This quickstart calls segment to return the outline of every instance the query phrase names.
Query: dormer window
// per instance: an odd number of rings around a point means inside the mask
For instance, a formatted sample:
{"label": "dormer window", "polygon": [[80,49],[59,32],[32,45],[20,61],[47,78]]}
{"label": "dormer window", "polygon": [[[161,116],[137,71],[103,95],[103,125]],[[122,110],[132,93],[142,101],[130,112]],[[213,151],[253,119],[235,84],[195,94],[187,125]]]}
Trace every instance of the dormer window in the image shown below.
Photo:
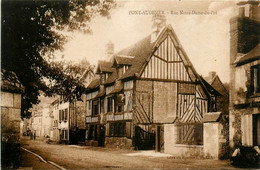
{"label": "dormer window", "polygon": [[103,74],[100,74],[100,79],[102,85],[105,81],[106,79],[106,74],[105,73],[101,73]]}
{"label": "dormer window", "polygon": [[123,75],[129,67],[128,65],[124,65],[123,68]]}

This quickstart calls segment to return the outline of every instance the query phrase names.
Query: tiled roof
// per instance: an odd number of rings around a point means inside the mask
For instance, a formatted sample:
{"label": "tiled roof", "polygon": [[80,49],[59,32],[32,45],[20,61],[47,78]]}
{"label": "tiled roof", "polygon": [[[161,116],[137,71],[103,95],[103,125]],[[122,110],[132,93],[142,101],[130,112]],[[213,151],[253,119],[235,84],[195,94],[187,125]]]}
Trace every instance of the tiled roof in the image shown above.
{"label": "tiled roof", "polygon": [[242,65],[253,61],[258,60],[260,59],[260,42],[257,46],[250,51],[238,61],[237,65]]}
{"label": "tiled roof", "polygon": [[103,97],[106,93],[104,86],[101,85],[100,88],[100,92],[99,90],[98,94],[93,98],[96,99],[100,97]]}
{"label": "tiled roof", "polygon": [[205,79],[208,83],[209,84],[222,95],[228,95],[228,92],[224,86],[218,75],[216,74],[211,80],[210,77],[204,77],[204,81]]}
{"label": "tiled roof", "polygon": [[219,122],[221,118],[221,114],[222,116],[221,112],[211,112],[204,114],[202,121],[203,123],[210,122]]}
{"label": "tiled roof", "polygon": [[91,82],[87,88],[87,91],[98,87],[100,84],[100,79],[98,78],[96,79],[95,79]]}
{"label": "tiled roof", "polygon": [[22,93],[24,92],[24,88],[23,86],[18,79],[18,78],[15,73],[10,71],[2,70],[1,73],[1,89],[2,91],[6,91]]}
{"label": "tiled roof", "polygon": [[113,72],[104,83],[105,84],[107,85],[108,84],[114,83],[117,78],[117,72],[115,68],[113,71]]}
{"label": "tiled roof", "polygon": [[[129,63],[131,62],[132,64],[126,71],[121,78],[120,76],[119,79],[124,79],[126,78],[135,76],[136,73],[139,73],[142,68],[143,65],[150,56],[152,52],[153,43],[152,45],[150,42],[151,35],[150,37],[150,35],[146,37],[133,45],[127,48],[122,50],[116,54],[114,55],[116,56],[120,56],[116,58],[119,59],[121,63],[125,62]],[[105,82],[105,84],[109,84],[114,83],[117,78],[117,73],[115,69],[112,74]],[[122,59],[123,57],[121,56],[135,56],[132,58],[128,57],[128,59]]]}
{"label": "tiled roof", "polygon": [[133,59],[135,57],[131,56],[126,56],[119,55],[115,56],[115,58],[116,64],[123,65],[132,65]]}
{"label": "tiled roof", "polygon": [[140,41],[130,47],[123,50],[118,53],[118,55],[122,55],[135,56],[132,61],[133,64],[129,68],[125,73],[120,79],[124,79],[126,78],[135,76],[135,74],[139,73],[141,70],[143,65],[150,56],[152,54],[152,50],[154,43],[150,43],[151,41],[151,34]]}
{"label": "tiled roof", "polygon": [[221,94],[214,88],[201,76],[200,77],[202,81],[201,84],[202,82],[208,92],[209,93],[213,95],[221,96]]}
{"label": "tiled roof", "polygon": [[210,85],[215,89],[222,95],[228,95],[228,91],[227,90],[224,86],[218,75],[214,76],[214,77],[211,82]]}
{"label": "tiled roof", "polygon": [[112,68],[112,63],[107,61],[103,61],[101,60],[99,61],[98,62],[97,73],[106,72],[110,73],[114,71],[114,68]]}
{"label": "tiled roof", "polygon": [[119,93],[122,89],[123,91],[123,85],[121,81],[120,80],[116,80],[114,87],[114,91],[113,89],[108,95],[110,94]]}
{"label": "tiled roof", "polygon": [[[114,55],[114,62],[117,58],[117,64],[119,64],[132,63],[126,71],[121,77],[118,77],[117,73],[118,72],[114,69],[112,73],[105,82],[104,84],[106,85],[114,83],[117,79],[121,80],[132,77],[139,76],[141,76],[137,73],[140,73],[143,68],[143,67],[148,60],[149,58],[152,54],[154,49],[158,42],[156,41],[155,40],[152,44],[151,41],[151,35],[150,35],[127,48],[122,50]],[[198,74],[194,68],[188,57],[186,57],[187,62],[190,67],[189,67],[194,75],[195,79],[195,82],[197,78],[202,84],[202,87],[205,91],[208,97],[210,97],[209,93],[210,94],[217,95],[222,95],[216,90],[200,76]],[[158,41],[160,38],[160,36],[163,36],[165,32],[169,30],[173,35],[175,37],[180,49],[182,50],[184,56],[187,56],[186,52],[185,52],[180,43],[174,31],[170,25],[166,26],[161,32],[158,37]],[[124,56],[131,56],[134,58],[128,57],[130,59],[125,59],[128,58]]]}

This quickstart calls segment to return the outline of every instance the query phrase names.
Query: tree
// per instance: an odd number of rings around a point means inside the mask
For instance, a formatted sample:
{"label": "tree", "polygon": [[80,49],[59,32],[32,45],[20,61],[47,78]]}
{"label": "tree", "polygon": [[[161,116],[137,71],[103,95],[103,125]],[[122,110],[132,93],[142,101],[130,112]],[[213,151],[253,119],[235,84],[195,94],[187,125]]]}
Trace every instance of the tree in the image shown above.
{"label": "tree", "polygon": [[81,30],[87,33],[91,31],[89,24],[92,18],[98,15],[109,17],[109,11],[114,6],[114,2],[111,0],[77,0],[62,0],[58,1],[44,0],[21,1],[17,0],[3,0],[2,3],[1,48],[1,64],[2,68],[8,71],[12,71],[16,73],[20,82],[22,83],[25,88],[25,92],[22,99],[22,117],[30,117],[29,108],[38,103],[39,92],[43,91],[48,97],[55,93],[61,95],[71,94],[71,98],[79,97],[84,89],[84,87],[79,81],[69,74],[65,74],[61,65],[53,62],[49,62],[50,59],[54,57],[52,53],[56,50],[61,50],[66,41],[66,37],[62,35],[61,31],[68,30],[66,31]]}

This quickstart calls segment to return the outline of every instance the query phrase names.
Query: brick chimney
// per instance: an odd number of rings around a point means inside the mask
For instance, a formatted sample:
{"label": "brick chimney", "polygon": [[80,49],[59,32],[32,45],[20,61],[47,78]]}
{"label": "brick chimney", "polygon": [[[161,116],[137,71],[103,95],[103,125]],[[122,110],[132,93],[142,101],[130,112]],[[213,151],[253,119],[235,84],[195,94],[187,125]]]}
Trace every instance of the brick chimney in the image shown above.
{"label": "brick chimney", "polygon": [[151,43],[155,41],[156,40],[159,33],[166,25],[166,19],[165,15],[158,14],[154,14],[156,15],[153,15],[152,20],[153,24],[152,25]]}
{"label": "brick chimney", "polygon": [[260,12],[259,3],[242,2],[237,4],[240,6],[238,16],[231,19],[230,20],[230,63],[232,64],[236,59],[237,54],[245,54],[247,53],[255,47],[260,41],[259,37],[260,33],[259,29],[260,25]]}
{"label": "brick chimney", "polygon": [[210,81],[213,80],[214,76],[215,78],[216,72],[215,71],[211,71],[210,73],[209,71],[209,79]]}
{"label": "brick chimney", "polygon": [[110,40],[105,46],[105,53],[107,58],[105,59],[108,61],[110,61],[111,60],[113,55],[114,55],[114,45]]}

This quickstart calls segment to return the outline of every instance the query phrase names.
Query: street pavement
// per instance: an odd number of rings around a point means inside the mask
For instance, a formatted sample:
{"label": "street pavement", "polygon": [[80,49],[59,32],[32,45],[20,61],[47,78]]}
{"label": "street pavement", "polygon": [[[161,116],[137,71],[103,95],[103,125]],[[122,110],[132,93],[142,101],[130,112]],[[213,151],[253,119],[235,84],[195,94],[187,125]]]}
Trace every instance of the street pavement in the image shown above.
{"label": "street pavement", "polygon": [[[167,154],[161,153],[156,153],[153,151],[134,151],[130,150],[116,149],[97,147],[83,146],[71,145],[51,144],[47,144],[43,139],[31,140],[27,137],[23,137],[21,141],[22,143],[22,147],[27,149],[37,154],[41,157],[48,162],[53,162],[61,168],[68,169],[188,169],[232,169],[236,169],[231,166],[229,161],[225,160],[197,159],[177,158]],[[33,167],[33,169],[56,169],[58,166],[53,166],[48,163],[38,162],[40,161],[35,155],[27,153],[22,158],[21,166],[25,167],[28,166]],[[34,161],[32,161],[31,156],[34,156]]]}
{"label": "street pavement", "polygon": [[21,150],[20,165],[19,169],[24,170],[41,169],[59,169],[54,166],[48,163],[45,163],[39,159],[39,158],[32,154],[22,149]]}

